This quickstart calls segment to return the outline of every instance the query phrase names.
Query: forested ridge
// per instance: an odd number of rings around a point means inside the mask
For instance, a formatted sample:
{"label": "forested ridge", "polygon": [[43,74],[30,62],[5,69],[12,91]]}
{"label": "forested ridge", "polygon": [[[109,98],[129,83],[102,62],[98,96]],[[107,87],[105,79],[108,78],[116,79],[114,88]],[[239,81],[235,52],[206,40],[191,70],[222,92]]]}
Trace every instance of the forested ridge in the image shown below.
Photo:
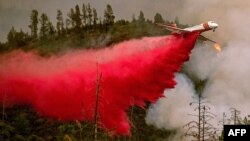
{"label": "forested ridge", "polygon": [[7,36],[7,42],[3,43],[0,43],[0,52],[6,52],[11,51],[15,49],[21,49],[25,51],[38,51],[42,55],[49,55],[62,52],[70,48],[75,49],[82,49],[106,47],[119,42],[135,38],[140,38],[146,36],[156,36],[169,34],[169,32],[158,26],[154,23],[171,23],[175,22],[179,27],[184,27],[188,25],[181,25],[177,16],[175,21],[170,21],[166,20],[158,13],[156,13],[153,20],[147,19],[144,15],[143,11],[140,11],[140,13],[131,15],[131,20],[119,19],[115,19],[115,14],[112,9],[111,5],[107,5],[104,13],[97,13],[97,10],[89,4],[82,4],[81,6],[77,5],[73,8],[71,8],[69,12],[64,15],[61,10],[57,10],[56,22],[53,26],[53,24],[46,13],[40,13],[36,10],[32,10],[28,27],[29,27],[29,31],[25,31],[12,27]]}

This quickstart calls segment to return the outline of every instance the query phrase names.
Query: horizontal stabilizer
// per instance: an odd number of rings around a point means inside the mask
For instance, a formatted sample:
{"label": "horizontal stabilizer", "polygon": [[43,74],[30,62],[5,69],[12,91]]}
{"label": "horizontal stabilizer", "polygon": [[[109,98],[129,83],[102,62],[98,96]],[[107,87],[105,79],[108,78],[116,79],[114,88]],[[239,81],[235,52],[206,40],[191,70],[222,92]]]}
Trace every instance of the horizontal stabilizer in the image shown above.
{"label": "horizontal stabilizer", "polygon": [[216,42],[202,35],[199,35],[198,39],[199,39],[203,41],[209,41],[215,43],[216,43]]}

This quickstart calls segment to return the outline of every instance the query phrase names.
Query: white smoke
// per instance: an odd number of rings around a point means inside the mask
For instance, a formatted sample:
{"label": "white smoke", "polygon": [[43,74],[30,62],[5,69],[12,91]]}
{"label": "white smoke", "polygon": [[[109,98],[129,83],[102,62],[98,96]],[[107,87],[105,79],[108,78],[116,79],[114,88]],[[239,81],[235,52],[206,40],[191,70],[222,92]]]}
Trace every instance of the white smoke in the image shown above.
{"label": "white smoke", "polygon": [[[212,46],[211,46],[212,44],[211,43],[207,43],[203,44],[198,43],[193,50],[189,61],[184,64],[186,71],[194,75],[198,78],[202,80],[206,80],[218,64],[219,60],[217,59],[221,58],[221,54],[216,54],[216,52]],[[209,66],[208,64],[209,61]]]}
{"label": "white smoke", "polygon": [[[200,21],[214,20],[219,23],[219,27],[215,33],[211,32],[209,34],[211,38],[221,43],[223,48],[221,54],[217,55],[213,49],[212,44],[208,43],[205,45],[197,45],[193,51],[189,62],[185,63],[185,68],[188,72],[190,74],[201,80],[208,80],[202,94],[213,106],[213,113],[217,115],[215,119],[215,124],[219,122],[222,118],[223,112],[227,112],[228,118],[230,113],[229,108],[235,108],[241,111],[241,117],[244,117],[250,113],[250,86],[249,88],[250,80],[250,67],[249,63],[250,57],[250,42],[249,38],[250,32],[250,28],[246,28],[250,25],[249,13],[250,15],[250,1],[226,1],[214,0],[210,2],[208,1],[192,1],[186,2],[186,5],[182,11],[186,11],[186,13],[180,11],[180,17],[185,15],[188,11],[190,19],[188,20]],[[186,108],[187,111],[191,110],[188,105],[179,105],[179,100],[173,104],[170,99],[161,99],[159,103],[167,103],[175,105],[174,109],[167,105],[161,106],[152,106],[155,108],[149,110],[146,120],[149,118],[154,121],[147,122],[153,124],[157,127],[169,129],[175,129],[172,122],[168,122],[174,118],[170,115],[180,108]],[[186,118],[180,119],[176,118],[173,122],[180,123]],[[179,87],[185,88],[186,85],[180,82]],[[165,122],[157,118],[157,116],[161,117],[164,116]],[[202,11],[195,7],[201,7]],[[189,91],[188,87],[185,91]],[[168,98],[169,93],[167,93]]]}
{"label": "white smoke", "polygon": [[181,135],[184,135],[181,133],[184,133],[183,126],[189,122],[193,120],[193,116],[188,115],[193,113],[194,112],[193,108],[189,105],[193,100],[194,95],[195,97],[195,92],[194,87],[191,81],[186,75],[182,74],[176,74],[176,76],[177,86],[173,89],[165,90],[164,95],[166,96],[165,97],[158,100],[155,104],[151,105],[147,112],[146,121],[147,124],[154,125],[159,128],[171,129],[175,129],[179,131],[177,135],[172,137],[171,138],[175,140],[180,140]]}
{"label": "white smoke", "polygon": [[[196,48],[191,57],[191,61],[186,64],[187,68],[200,79],[208,79],[208,82],[204,90],[203,94],[216,108],[216,115],[221,116],[223,112],[228,112],[231,107],[236,108],[241,111],[243,117],[250,113],[250,109],[247,107],[250,107],[250,87],[248,86],[250,83],[250,66],[248,62],[250,59],[250,48],[249,44],[250,44],[249,38],[250,32],[249,28],[245,28],[250,24],[250,20],[247,18],[250,11],[245,9],[245,5],[241,3],[243,5],[237,4],[238,8],[229,9],[229,6],[233,3],[228,2],[226,10],[222,12],[227,14],[221,18],[228,22],[224,25],[231,28],[229,32],[221,32],[217,35],[224,36],[222,35],[228,36],[223,49],[222,53],[218,57],[210,51],[211,49],[206,48],[199,46]],[[223,24],[220,26],[224,26]]]}
{"label": "white smoke", "polygon": [[210,74],[208,83],[205,89],[203,94],[207,97],[216,108],[219,115],[223,112],[229,111],[227,110],[232,107],[236,108],[242,112],[242,116],[245,116],[250,113],[250,108],[249,110],[250,105],[249,100],[250,102],[250,86],[249,88],[250,80],[250,67],[248,62],[250,59],[249,55],[250,51],[249,44],[243,43],[245,42],[240,43],[234,42],[236,43],[230,43],[227,48],[224,49],[223,54],[221,54],[221,58],[218,59],[218,64],[211,74]]}

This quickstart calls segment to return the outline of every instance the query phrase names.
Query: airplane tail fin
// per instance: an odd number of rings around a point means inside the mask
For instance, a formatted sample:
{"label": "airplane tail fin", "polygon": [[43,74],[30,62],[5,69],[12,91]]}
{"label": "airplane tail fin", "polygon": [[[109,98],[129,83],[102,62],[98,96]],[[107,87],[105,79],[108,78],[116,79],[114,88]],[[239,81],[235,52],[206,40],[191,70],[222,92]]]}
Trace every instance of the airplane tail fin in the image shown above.
{"label": "airplane tail fin", "polygon": [[169,24],[167,25],[159,23],[156,23],[156,25],[161,26],[166,28],[164,29],[166,29],[172,32],[172,33],[176,33],[180,34],[188,32],[190,32],[184,29],[178,28],[176,24],[175,23],[173,24]]}
{"label": "airplane tail fin", "polygon": [[177,24],[175,23],[171,23],[173,24],[167,24],[167,26],[173,27],[177,28]]}

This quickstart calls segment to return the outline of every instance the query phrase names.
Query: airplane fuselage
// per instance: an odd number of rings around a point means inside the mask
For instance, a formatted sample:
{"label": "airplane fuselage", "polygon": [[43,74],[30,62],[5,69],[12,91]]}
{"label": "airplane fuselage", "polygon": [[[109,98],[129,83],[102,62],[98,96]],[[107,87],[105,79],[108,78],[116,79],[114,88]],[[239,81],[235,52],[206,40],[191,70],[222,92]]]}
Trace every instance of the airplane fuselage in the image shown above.
{"label": "airplane fuselage", "polygon": [[218,24],[212,21],[208,21],[210,22],[201,23],[203,24],[196,25],[192,27],[185,28],[184,30],[191,32],[196,32],[194,31],[201,32],[202,32],[210,30],[215,30],[218,26]]}
{"label": "airplane fuselage", "polygon": [[166,29],[172,32],[172,34],[178,34],[183,36],[184,38],[186,34],[187,33],[194,32],[198,32],[200,33],[199,38],[204,41],[209,41],[215,43],[216,43],[216,42],[212,40],[201,35],[201,33],[207,31],[211,30],[215,31],[215,30],[219,25],[213,21],[209,21],[201,24],[186,28],[182,29],[183,28],[178,28],[176,25],[176,24],[165,25],[163,24],[156,23],[157,25],[165,27]]}

